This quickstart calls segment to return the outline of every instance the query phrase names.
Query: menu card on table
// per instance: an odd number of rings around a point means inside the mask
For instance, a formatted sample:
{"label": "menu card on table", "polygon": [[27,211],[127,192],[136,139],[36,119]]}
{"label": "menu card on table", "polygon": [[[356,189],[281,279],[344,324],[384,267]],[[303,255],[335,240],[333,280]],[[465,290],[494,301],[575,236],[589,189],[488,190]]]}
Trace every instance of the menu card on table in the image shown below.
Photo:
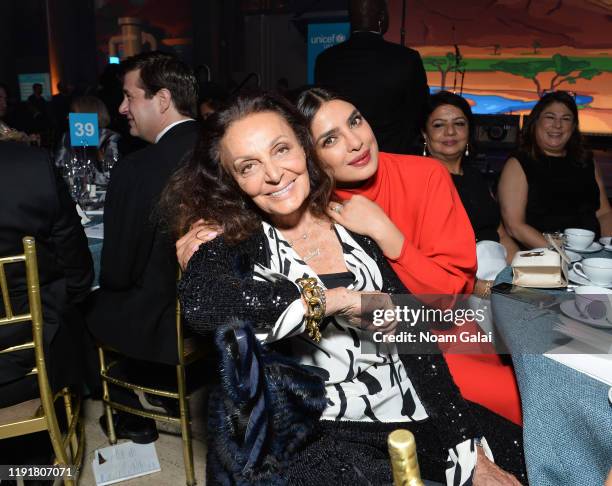
{"label": "menu card on table", "polygon": [[94,476],[97,486],[104,486],[161,471],[161,470],[154,443],[144,444],[137,444],[130,442],[94,450],[93,469]]}

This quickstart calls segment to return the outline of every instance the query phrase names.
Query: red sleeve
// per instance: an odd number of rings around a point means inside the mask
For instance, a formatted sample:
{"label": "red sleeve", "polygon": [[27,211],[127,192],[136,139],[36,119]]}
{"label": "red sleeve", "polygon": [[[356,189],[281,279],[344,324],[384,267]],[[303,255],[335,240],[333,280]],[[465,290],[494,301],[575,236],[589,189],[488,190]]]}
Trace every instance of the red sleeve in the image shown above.
{"label": "red sleeve", "polygon": [[426,185],[419,191],[420,205],[417,221],[413,222],[415,231],[413,238],[406,236],[400,257],[390,262],[403,283],[414,294],[430,295],[471,293],[473,289],[477,265],[475,239],[472,227],[458,194],[446,169],[442,168],[431,172]]}

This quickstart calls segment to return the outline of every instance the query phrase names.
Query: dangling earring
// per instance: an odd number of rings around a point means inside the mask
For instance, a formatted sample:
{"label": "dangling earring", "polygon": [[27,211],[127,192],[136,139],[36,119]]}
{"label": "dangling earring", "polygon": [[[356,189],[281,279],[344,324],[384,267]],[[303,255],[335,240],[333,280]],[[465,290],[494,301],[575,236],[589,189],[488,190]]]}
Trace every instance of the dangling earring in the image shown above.
{"label": "dangling earring", "polygon": [[469,144],[470,143],[466,144],[466,147],[464,155],[467,157],[469,156]]}
{"label": "dangling earring", "polygon": [[428,154],[427,153],[427,143],[425,140],[423,143],[423,150],[422,154],[425,158]]}
{"label": "dangling earring", "polygon": [[382,20],[379,19],[378,22],[378,29],[379,33],[383,34],[382,33]]}

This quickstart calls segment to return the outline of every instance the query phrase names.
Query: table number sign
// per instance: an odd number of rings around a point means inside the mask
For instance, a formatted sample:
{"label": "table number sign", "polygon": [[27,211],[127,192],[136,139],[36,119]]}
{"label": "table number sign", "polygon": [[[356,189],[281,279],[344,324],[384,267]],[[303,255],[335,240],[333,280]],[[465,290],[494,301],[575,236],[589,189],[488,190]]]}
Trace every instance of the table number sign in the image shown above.
{"label": "table number sign", "polygon": [[98,146],[99,142],[98,115],[97,113],[69,113],[69,119],[70,141],[72,146]]}

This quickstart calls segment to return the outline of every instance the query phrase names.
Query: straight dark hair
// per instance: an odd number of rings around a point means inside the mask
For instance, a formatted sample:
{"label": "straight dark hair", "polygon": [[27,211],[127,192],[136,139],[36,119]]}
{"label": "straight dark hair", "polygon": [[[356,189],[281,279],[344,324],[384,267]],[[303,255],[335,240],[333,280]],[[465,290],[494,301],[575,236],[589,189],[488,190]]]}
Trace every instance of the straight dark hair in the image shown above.
{"label": "straight dark hair", "polygon": [[196,113],[197,91],[197,84],[196,79],[191,68],[173,55],[157,51],[153,51],[132,56],[121,63],[122,75],[138,70],[140,75],[140,84],[145,93],[145,98],[151,98],[161,89],[167,89],[171,94],[174,105],[178,112],[184,116],[195,117]]}
{"label": "straight dark hair", "polygon": [[565,148],[569,159],[578,166],[585,167],[592,158],[592,152],[586,147],[581,133],[579,129],[579,122],[578,109],[574,98],[568,93],[564,91],[555,91],[546,94],[538,101],[527,118],[525,119],[521,133],[520,151],[527,153],[534,160],[541,160],[545,155],[541,148],[538,146],[535,134],[536,125],[542,114],[552,103],[560,103],[566,106],[572,114],[574,119],[574,128]]}
{"label": "straight dark hair", "polygon": [[333,187],[333,179],[320,163],[315,154],[306,120],[287,100],[273,93],[240,94],[219,110],[206,119],[203,125],[202,136],[190,160],[172,176],[161,197],[161,212],[175,235],[183,235],[192,223],[200,219],[216,224],[223,228],[225,239],[230,242],[241,241],[256,231],[266,216],[240,188],[232,176],[223,166],[220,159],[220,144],[231,124],[253,114],[264,113],[274,113],[283,118],[293,130],[305,154],[310,183],[310,193],[306,202],[315,216],[325,216]]}
{"label": "straight dark hair", "polygon": [[468,123],[468,142],[471,148],[470,153],[473,154],[477,151],[475,140],[475,128],[474,117],[470,106],[467,100],[461,96],[448,91],[442,90],[430,96],[428,101],[424,118],[421,121],[421,129],[423,132],[427,132],[427,124],[432,113],[441,106],[448,105],[452,106],[460,110],[465,117]]}
{"label": "straight dark hair", "polygon": [[320,87],[311,87],[300,92],[297,97],[295,103],[299,112],[304,116],[307,121],[309,126],[323,104],[331,101],[338,100],[353,104],[353,103],[346,98],[328,89]]}

